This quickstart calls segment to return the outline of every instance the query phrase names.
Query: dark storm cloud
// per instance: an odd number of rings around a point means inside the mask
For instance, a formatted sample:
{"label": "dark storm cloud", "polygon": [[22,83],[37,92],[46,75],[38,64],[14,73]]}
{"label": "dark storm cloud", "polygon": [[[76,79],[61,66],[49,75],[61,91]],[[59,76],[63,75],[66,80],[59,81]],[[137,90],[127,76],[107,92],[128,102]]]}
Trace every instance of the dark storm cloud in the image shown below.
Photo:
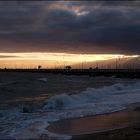
{"label": "dark storm cloud", "polygon": [[[34,1],[26,2],[0,2],[0,39],[3,40],[0,47],[0,51],[57,51],[61,52],[90,53],[118,53],[135,54],[139,54],[140,50],[140,1],[117,1],[119,2],[113,1],[77,1],[73,2],[69,1],[65,2],[61,1],[60,2],[52,1],[32,2]],[[9,42],[12,41],[11,46],[5,45],[5,44],[4,40],[8,39]],[[4,44],[6,48],[3,48]],[[15,42],[16,45],[14,45],[14,40]]]}

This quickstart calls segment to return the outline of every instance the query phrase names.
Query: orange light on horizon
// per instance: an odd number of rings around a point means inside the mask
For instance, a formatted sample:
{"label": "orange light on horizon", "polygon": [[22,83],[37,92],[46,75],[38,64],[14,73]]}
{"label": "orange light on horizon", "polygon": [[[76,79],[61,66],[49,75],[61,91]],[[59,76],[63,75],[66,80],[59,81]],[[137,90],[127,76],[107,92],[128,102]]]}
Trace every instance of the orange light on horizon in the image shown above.
{"label": "orange light on horizon", "polygon": [[[114,54],[77,54],[61,53],[47,53],[37,52],[34,52],[30,53],[0,53],[0,60],[57,60],[62,61],[60,60],[64,61],[63,60],[67,61],[76,62],[81,61],[82,58],[85,58],[87,62],[88,61],[92,61],[105,60],[116,58],[123,58],[134,57],[138,57],[138,55],[130,55]],[[6,57],[1,57],[1,56],[5,56]]]}
{"label": "orange light on horizon", "polygon": [[[82,61],[89,62],[99,61],[106,60],[114,59],[119,58],[125,58],[134,57],[138,57],[138,55],[131,55],[113,54],[79,54],[61,53],[54,53],[50,52],[46,53],[40,52],[34,52],[30,53],[0,53],[0,58],[1,66],[9,67],[7,66],[13,67],[14,64],[20,65],[20,67],[23,66],[23,67],[30,64],[32,66],[30,67],[37,65],[41,63],[41,64],[46,65],[49,67],[51,67],[55,65],[57,66],[60,65],[64,65],[64,63],[70,65],[78,63],[81,63]],[[22,66],[21,64],[22,62]]]}

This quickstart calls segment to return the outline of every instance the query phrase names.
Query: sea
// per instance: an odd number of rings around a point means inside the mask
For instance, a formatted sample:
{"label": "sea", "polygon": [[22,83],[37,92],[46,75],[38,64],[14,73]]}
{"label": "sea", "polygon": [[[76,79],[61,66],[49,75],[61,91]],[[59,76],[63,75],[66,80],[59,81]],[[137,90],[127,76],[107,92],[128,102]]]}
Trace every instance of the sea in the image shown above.
{"label": "sea", "polygon": [[[67,135],[54,133],[48,131],[48,127],[51,123],[59,120],[75,118],[84,117],[94,115],[98,115],[108,113],[110,113],[122,110],[126,108],[131,104],[140,102],[140,80],[135,80],[135,82],[122,83],[112,84],[114,85],[105,86],[98,88],[92,88],[88,87],[84,90],[80,92],[77,94],[72,94],[70,95],[66,93],[64,93],[57,95],[51,97],[43,102],[41,107],[35,109],[31,111],[30,112],[21,110],[21,108],[16,107],[4,110],[0,110],[0,139],[36,139],[40,137],[42,136],[40,135],[46,135],[46,137],[52,137],[56,139],[71,139],[71,136]],[[40,80],[44,80],[46,82],[47,82],[47,78],[43,78]]]}

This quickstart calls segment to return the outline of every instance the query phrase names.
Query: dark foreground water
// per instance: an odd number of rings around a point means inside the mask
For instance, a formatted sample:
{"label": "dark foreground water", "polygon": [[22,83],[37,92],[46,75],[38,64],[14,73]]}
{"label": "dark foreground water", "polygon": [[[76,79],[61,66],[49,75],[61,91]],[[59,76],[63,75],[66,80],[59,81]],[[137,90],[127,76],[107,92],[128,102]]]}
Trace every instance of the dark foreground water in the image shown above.
{"label": "dark foreground water", "polygon": [[[70,139],[72,134],[76,133],[83,133],[89,131],[93,123],[89,123],[94,121],[96,127],[96,131],[100,131],[101,123],[106,123],[106,125],[102,125],[102,129],[109,129],[113,124],[110,116],[110,122],[96,119],[88,118],[87,121],[84,117],[97,115],[119,111],[124,109],[130,104],[140,102],[140,81],[135,79],[133,80],[125,80],[114,78],[98,77],[100,78],[88,77],[72,76],[68,76],[56,75],[58,76],[50,75],[45,75],[45,77],[38,75],[37,76],[33,75],[24,77],[24,73],[21,81],[21,75],[18,75],[18,79],[14,77],[16,74],[13,77],[12,81],[8,82],[3,79],[2,83],[0,85],[0,89],[3,89],[1,93],[6,101],[6,96],[3,95],[12,96],[14,100],[20,93],[20,99],[26,95],[27,97],[34,98],[34,96],[40,94],[40,98],[43,94],[43,98],[47,96],[46,100],[44,99],[39,107],[36,108],[36,105],[34,105],[33,109],[29,107],[25,108],[21,106],[10,106],[6,109],[0,109],[0,138],[5,138],[28,139],[32,138],[34,139],[38,138],[43,135],[57,139]],[[57,125],[50,126],[51,123],[59,120],[62,120],[62,127],[60,127],[61,133],[57,134],[59,128],[53,128]],[[118,119],[121,124],[124,120],[124,125],[127,125],[127,121],[126,123],[125,121],[135,117],[133,116],[126,120],[128,115],[123,114],[126,118]],[[83,118],[83,125],[81,120],[76,119],[73,121],[69,120],[69,121],[63,122],[64,119],[79,118],[79,117]],[[107,128],[103,127],[107,125]],[[66,125],[68,126],[66,130]],[[16,80],[16,82],[12,82]]]}

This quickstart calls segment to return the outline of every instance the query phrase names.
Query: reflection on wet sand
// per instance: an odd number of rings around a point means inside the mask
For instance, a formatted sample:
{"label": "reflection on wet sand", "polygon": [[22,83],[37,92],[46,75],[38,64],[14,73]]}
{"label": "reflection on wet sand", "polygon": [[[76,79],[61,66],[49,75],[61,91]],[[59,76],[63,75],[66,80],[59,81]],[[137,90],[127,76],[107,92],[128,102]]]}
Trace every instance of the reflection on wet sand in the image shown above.
{"label": "reflection on wet sand", "polygon": [[140,113],[135,111],[125,111],[121,112],[117,112],[110,114],[101,115],[97,116],[93,116],[81,118],[71,119],[66,120],[62,120],[52,123],[48,128],[49,131],[61,134],[76,135],[85,134],[89,134],[93,133],[106,131],[116,129],[123,128],[134,124],[138,122],[140,122]]}

